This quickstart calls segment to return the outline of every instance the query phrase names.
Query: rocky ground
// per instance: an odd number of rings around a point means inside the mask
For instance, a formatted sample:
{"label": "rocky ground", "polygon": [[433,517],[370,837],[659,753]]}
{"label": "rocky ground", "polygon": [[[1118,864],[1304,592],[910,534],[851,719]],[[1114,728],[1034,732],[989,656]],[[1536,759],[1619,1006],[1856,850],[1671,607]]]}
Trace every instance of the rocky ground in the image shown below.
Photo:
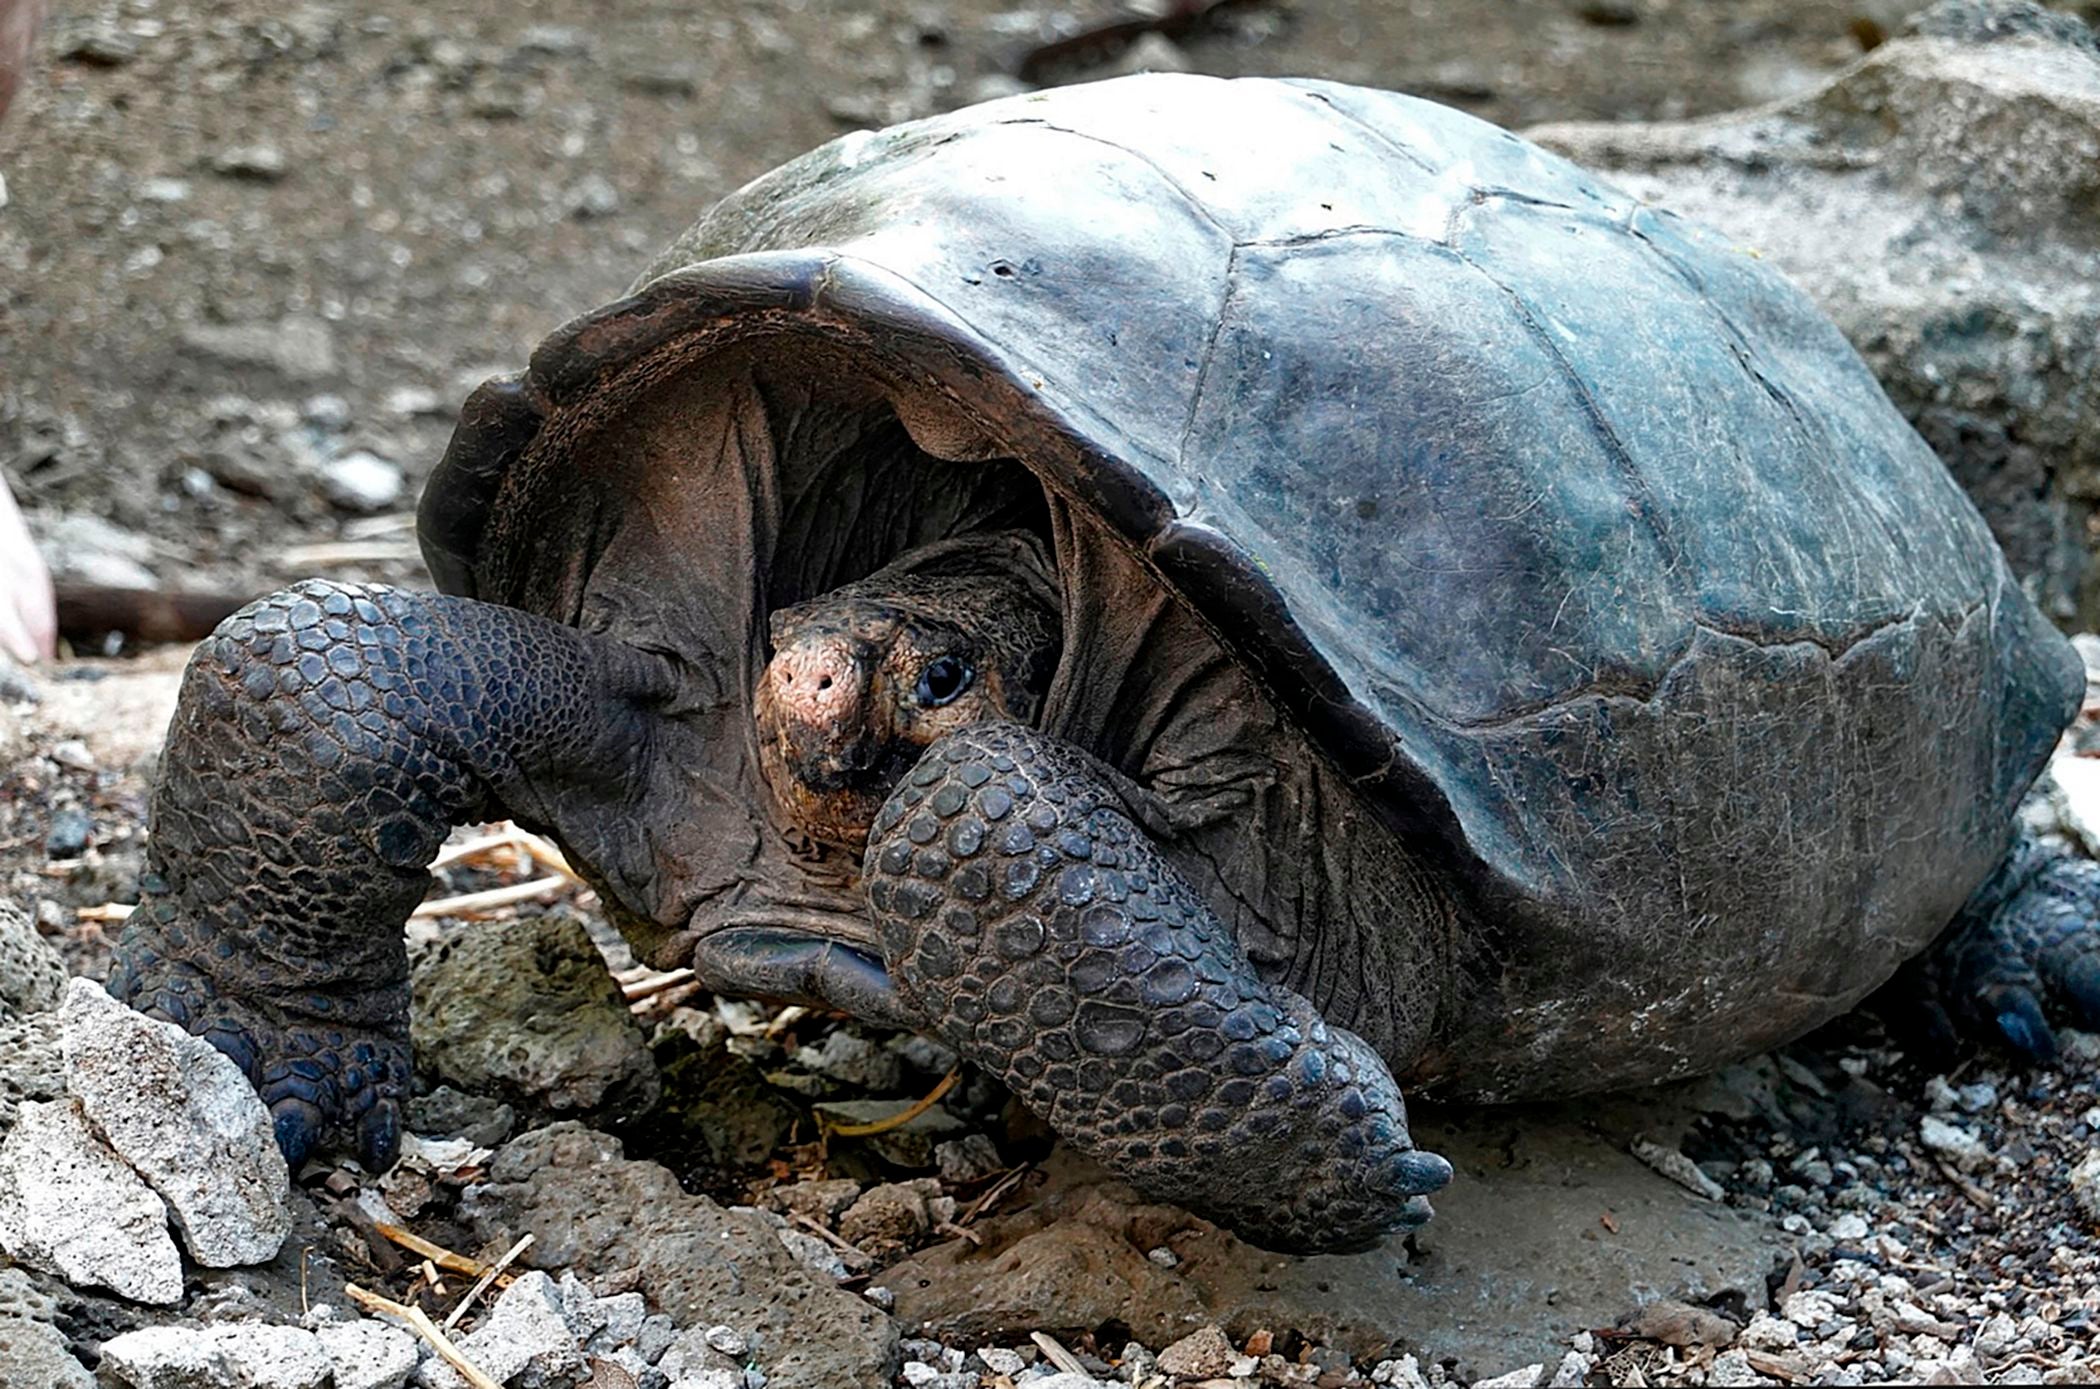
{"label": "rocky ground", "polygon": [[[648,256],[730,187],[845,129],[923,114],[1015,88],[1022,54],[1114,12],[1109,0],[989,8],[943,0],[806,0],[784,5],[609,6],[583,21],[563,6],[476,1],[271,5],[254,0],[101,0],[59,7],[43,42],[41,70],[0,132],[0,462],[65,584],[256,593],[303,574],[420,581],[406,514],[469,386],[518,362],[558,322],[617,295]],[[1509,0],[1462,8],[1381,0],[1240,1],[1178,45],[1162,41],[1053,76],[1088,76],[1136,65],[1228,72],[1314,73],[1423,93],[1506,123],[1681,118],[1800,94],[1899,25],[1907,0]],[[113,617],[89,606],[73,622],[83,644]]]}
{"label": "rocky ground", "polygon": [[[82,1383],[324,1385],[457,1384],[408,1308],[480,1371],[517,1385],[659,1386],[1231,1384],[2081,1382],[2100,1372],[2100,1041],[2074,1035],[2057,1070],[2011,1070],[2000,1056],[1920,1057],[1866,1015],[1726,1075],[1664,1092],[1524,1111],[1419,1114],[1417,1136],[1460,1169],[1426,1230],[1369,1256],[1283,1260],[1131,1192],[1062,1152],[994,1087],[970,1072],[900,1124],[951,1072],[939,1048],[807,1013],[715,1000],[631,971],[588,899],[517,835],[465,833],[438,892],[458,900],[416,924],[420,1096],[408,1161],[383,1179],[332,1165],[270,1178],[266,1153],[143,1147],[124,1134],[233,1132],[255,1122],[202,1058],[135,1028],[123,1057],[63,1043],[105,969],[115,910],[136,896],[146,793],[182,650],[108,662],[91,623],[69,659],[30,680],[0,671],[0,895],[24,915],[0,914],[0,1126],[28,1133],[0,1167],[0,1386]],[[46,73],[0,134],[0,459],[65,584],[245,596],[307,572],[423,583],[407,512],[465,390],[567,316],[602,301],[715,195],[828,135],[1014,89],[1022,52],[1110,12],[1105,3],[994,10],[951,3],[616,7],[584,21],[552,6],[129,1],[68,7],[45,38]],[[1653,194],[1750,227],[1833,312],[1979,497],[2052,611],[2092,616],[2094,238],[2084,141],[2100,131],[2100,81],[2072,57],[1975,59],[1893,42],[1835,89],[1817,84],[1900,27],[1904,5],[1871,0],[1506,0],[1479,8],[1305,0],[1235,6],[1192,36],[1051,77],[1143,65],[1320,74],[1427,93],[1512,125],[1560,122],[1549,138]],[[2075,739],[2038,814],[2100,851],[2100,760]],[[252,1178],[243,1201],[199,1213],[177,1171]],[[146,1055],[171,1079],[109,1108],[110,1078]],[[1831,235],[1817,217],[1872,204],[1871,240]],[[1864,139],[1874,157],[1833,161],[1817,151]],[[1982,164],[1993,177],[1948,187],[1946,170]],[[542,882],[505,906],[473,894]],[[1768,113],[1686,121],[1766,101]],[[55,1233],[87,1210],[84,1240]]]}
{"label": "rocky ground", "polygon": [[[529,838],[499,828],[461,832],[429,914],[414,922],[419,1082],[405,1161],[381,1179],[333,1163],[270,1176],[264,1113],[215,1052],[138,1019],[119,1025],[97,989],[112,918],[136,888],[144,799],[180,653],[138,662],[83,661],[0,704],[0,895],[28,910],[0,913],[0,1134],[0,1248],[0,1385],[126,1385],[451,1386],[464,1383],[407,1319],[422,1315],[460,1358],[500,1384],[748,1389],[849,1384],[1087,1389],[1089,1385],[2088,1382],[2100,1374],[2100,1038],[2071,1033],[2059,1068],[2027,1071],[1987,1052],[1925,1063],[1864,1013],[1773,1056],[1667,1091],[1519,1110],[1419,1112],[1416,1136],[1459,1168],[1430,1227],[1373,1254],[1302,1259],[1266,1255],[1173,1208],[1151,1204],[1059,1148],[997,1089],[933,1044],[824,1016],[699,996],[678,979],[634,971],[591,903]],[[2083,843],[2100,836],[2082,728],[2032,813]],[[168,1172],[213,1173],[200,1198]],[[490,906],[489,893],[513,884],[528,901]]]}

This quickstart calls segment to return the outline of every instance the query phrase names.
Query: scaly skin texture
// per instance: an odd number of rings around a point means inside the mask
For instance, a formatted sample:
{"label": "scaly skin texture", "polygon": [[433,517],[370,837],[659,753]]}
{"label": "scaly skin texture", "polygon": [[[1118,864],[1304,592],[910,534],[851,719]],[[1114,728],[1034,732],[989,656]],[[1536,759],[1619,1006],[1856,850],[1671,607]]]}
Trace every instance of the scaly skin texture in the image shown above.
{"label": "scaly skin texture", "polygon": [[1289,1251],[1355,1249],[1429,1216],[1422,1194],[1443,1187],[1452,1173],[1444,1159],[1412,1149],[1400,1095],[1384,1063],[1352,1033],[1326,1025],[1309,1001],[1259,979],[1237,943],[1134,823],[1106,771],[1075,749],[1018,724],[983,724],[934,745],[877,816],[864,864],[868,895],[892,976],[908,1002],[965,1056],[995,1072],[1066,1139],[1148,1191],[1227,1225],[1255,1243]]}
{"label": "scaly skin texture", "polygon": [[2080,1028],[2100,1026],[2100,865],[2023,832],[1996,873],[1977,893],[1935,949],[1927,968],[1936,993],[1962,1030],[1987,1035],[1994,1032],[2037,1061],[2054,1061],[2058,1048],[2045,1003]]}
{"label": "scaly skin texture", "polygon": [[153,832],[139,906],[120,939],[110,990],[136,1008],[204,1036],[240,1064],[273,1112],[279,1142],[294,1165],[317,1143],[350,1148],[377,1171],[394,1160],[408,1075],[408,970],[402,925],[431,882],[426,868],[452,825],[503,813],[542,819],[551,800],[601,787],[609,809],[642,775],[651,750],[649,706],[670,695],[672,672],[662,660],[542,618],[462,599],[414,595],[384,588],[310,581],[258,601],[223,623],[190,661],[152,803]]}

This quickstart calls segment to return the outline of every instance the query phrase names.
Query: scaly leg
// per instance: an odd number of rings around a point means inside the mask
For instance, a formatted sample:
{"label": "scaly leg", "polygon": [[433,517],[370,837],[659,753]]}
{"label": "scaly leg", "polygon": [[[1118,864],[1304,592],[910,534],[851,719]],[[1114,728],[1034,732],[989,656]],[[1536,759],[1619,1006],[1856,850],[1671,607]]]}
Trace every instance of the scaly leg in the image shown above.
{"label": "scaly leg", "polygon": [[2082,1028],[2100,1027],[2100,864],[2022,833],[1993,877],[1980,888],[1935,948],[1926,968],[1949,1015],[1968,1030],[1994,1033],[2034,1060],[2052,1061],[2058,1051],[2049,1013]]}
{"label": "scaly leg", "polygon": [[110,991],[136,1008],[204,1036],[240,1064],[273,1112],[279,1144],[295,1165],[319,1142],[349,1146],[375,1170],[394,1160],[408,1075],[408,968],[401,926],[430,884],[426,867],[452,826],[501,811],[551,824],[562,805],[595,795],[615,805],[639,781],[653,741],[650,708],[672,691],[668,662],[555,622],[472,601],[312,580],[258,601],[225,621],[190,661],[152,801],[152,834],[140,904],[120,938]]}
{"label": "scaly leg", "polygon": [[1444,1159],[1412,1148],[1399,1091],[1384,1063],[1355,1035],[1325,1023],[1308,1000],[1259,978],[1232,935],[1160,854],[1128,812],[1109,774],[1081,752],[1024,726],[990,723],[936,742],[882,809],[865,857],[869,897],[891,975],[902,994],[959,1052],[998,1075],[1065,1138],[1150,1193],[1219,1220],[1255,1242],[1283,1250],[1360,1248],[1429,1216],[1423,1194],[1443,1187],[1452,1173]]}

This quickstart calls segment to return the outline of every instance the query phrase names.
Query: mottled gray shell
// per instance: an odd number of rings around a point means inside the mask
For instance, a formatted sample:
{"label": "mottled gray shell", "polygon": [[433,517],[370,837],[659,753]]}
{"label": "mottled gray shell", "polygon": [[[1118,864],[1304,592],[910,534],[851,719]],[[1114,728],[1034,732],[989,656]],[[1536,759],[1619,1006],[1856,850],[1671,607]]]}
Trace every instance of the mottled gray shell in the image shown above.
{"label": "mottled gray shell", "polygon": [[[1462,955],[1479,978],[1446,1045],[1547,1049],[1572,1032],[1612,1032],[1584,1080],[1647,1079],[1790,1032],[1856,998],[1938,930],[2003,849],[2012,812],[2083,688],[2075,658],[2017,587],[1978,515],[1829,322],[1749,248],[1642,205],[1506,132],[1429,102],[1330,83],[1154,76],[1044,92],[834,142],[739,190],[657,260],[631,295],[551,338],[525,379],[478,398],[424,505],[426,549],[447,588],[502,592],[530,557],[487,525],[554,434],[623,408],[671,356],[792,323],[820,326],[905,389],[940,399],[1019,452],[1053,492],[1096,514],[1184,598],[1410,846],[1443,862],[1486,934]],[[1576,972],[1614,981],[1571,1000],[1556,985]]]}

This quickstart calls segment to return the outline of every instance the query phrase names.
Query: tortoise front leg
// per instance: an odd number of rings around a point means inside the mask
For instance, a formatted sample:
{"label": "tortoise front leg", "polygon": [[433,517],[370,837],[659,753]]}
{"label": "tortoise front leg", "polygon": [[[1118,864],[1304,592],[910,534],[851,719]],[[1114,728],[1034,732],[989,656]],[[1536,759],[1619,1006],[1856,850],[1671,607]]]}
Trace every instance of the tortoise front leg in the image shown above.
{"label": "tortoise front leg", "polygon": [[188,665],[154,793],[142,900],[118,943],[110,990],[136,1008],[202,1035],[240,1064],[273,1112],[279,1143],[295,1166],[317,1142],[350,1146],[375,1170],[390,1165],[398,1146],[408,1067],[408,965],[401,927],[430,884],[427,866],[453,825],[502,813],[551,825],[578,802],[617,803],[645,781],[656,722],[649,710],[670,695],[674,677],[667,661],[543,618],[468,600],[312,581],[261,599],[225,621]]}
{"label": "tortoise front leg", "polygon": [[1423,1194],[1443,1187],[1452,1173],[1444,1159],[1412,1148],[1400,1093],[1384,1063],[1353,1033],[1326,1024],[1308,1000],[1259,978],[1234,938],[1138,828],[1105,770],[1081,752],[1024,726],[991,723],[936,742],[880,812],[867,848],[867,891],[892,977],[903,994],[963,1055],[995,1072],[1064,1137],[1153,1195],[1186,1206],[1264,1246],[1301,1252],[1355,1249],[1428,1217]]}

